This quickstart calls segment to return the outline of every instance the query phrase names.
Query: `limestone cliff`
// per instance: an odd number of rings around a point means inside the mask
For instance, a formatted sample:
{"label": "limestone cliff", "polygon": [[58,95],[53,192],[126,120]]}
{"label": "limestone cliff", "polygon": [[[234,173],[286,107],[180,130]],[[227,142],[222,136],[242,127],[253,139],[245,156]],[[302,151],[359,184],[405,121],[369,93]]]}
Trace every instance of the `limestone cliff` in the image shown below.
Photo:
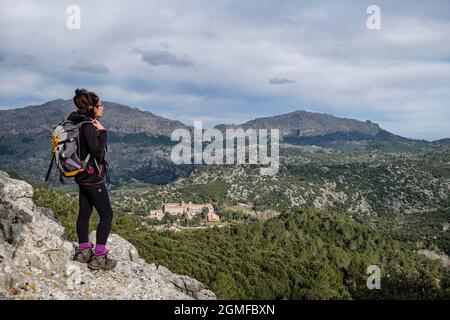
{"label": "limestone cliff", "polygon": [[86,265],[71,260],[75,244],[65,240],[64,228],[54,219],[50,210],[36,206],[32,200],[33,188],[26,182],[10,178],[4,171],[0,171],[0,299],[216,299],[215,294],[198,281],[187,276],[174,274],[168,269],[162,266],[157,267],[153,264],[148,264],[140,258],[135,247],[119,236],[112,234],[107,242],[111,250],[111,257],[119,260],[116,269],[112,271],[90,271]]}

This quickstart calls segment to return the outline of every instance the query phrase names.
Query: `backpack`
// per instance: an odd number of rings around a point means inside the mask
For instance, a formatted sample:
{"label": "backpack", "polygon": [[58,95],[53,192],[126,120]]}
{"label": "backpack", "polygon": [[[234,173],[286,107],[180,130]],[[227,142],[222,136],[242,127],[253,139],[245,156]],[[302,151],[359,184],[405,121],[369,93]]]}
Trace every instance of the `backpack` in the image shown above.
{"label": "backpack", "polygon": [[44,181],[48,181],[54,161],[59,169],[60,175],[59,179],[61,183],[65,184],[63,177],[75,177],[77,174],[86,170],[86,166],[90,158],[89,152],[83,162],[80,158],[80,144],[79,135],[81,126],[87,123],[91,123],[91,121],[83,121],[77,124],[69,120],[65,120],[61,122],[50,131],[52,152],[52,158]]}

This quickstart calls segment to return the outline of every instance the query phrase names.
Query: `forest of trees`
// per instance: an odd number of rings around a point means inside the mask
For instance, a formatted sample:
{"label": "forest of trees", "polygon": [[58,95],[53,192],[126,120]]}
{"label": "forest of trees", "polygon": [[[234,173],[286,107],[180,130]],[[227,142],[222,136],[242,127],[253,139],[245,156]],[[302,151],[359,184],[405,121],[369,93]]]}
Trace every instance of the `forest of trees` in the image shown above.
{"label": "forest of trees", "polygon": [[[449,272],[437,262],[416,254],[411,246],[394,240],[340,213],[310,209],[298,209],[292,212],[286,212],[263,223],[258,222],[232,223],[226,227],[174,233],[156,231],[140,227],[139,217],[126,215],[114,217],[113,231],[134,244],[147,262],[166,266],[174,272],[188,275],[204,283],[217,294],[219,298],[228,299],[412,299],[450,298]],[[49,189],[37,188],[34,197],[35,204],[51,209],[56,217],[65,227],[69,239],[76,240],[75,225],[78,206],[75,200]],[[378,265],[381,269],[381,290],[369,290],[366,286],[367,275],[366,270],[369,265]],[[97,219],[94,213],[91,228],[95,227]]]}

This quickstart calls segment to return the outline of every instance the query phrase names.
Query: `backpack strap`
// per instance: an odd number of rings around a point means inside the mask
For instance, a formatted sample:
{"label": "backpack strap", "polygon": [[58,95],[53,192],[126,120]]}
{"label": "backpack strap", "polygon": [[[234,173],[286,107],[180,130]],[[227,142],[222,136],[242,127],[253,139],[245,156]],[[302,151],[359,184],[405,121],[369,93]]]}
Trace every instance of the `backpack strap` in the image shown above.
{"label": "backpack strap", "polygon": [[[55,156],[53,154],[51,161],[45,177],[45,181],[46,183],[49,179],[50,174],[53,166],[53,164],[55,160]],[[62,184],[66,184],[66,182],[64,180],[62,173],[60,173],[59,178],[59,179]]]}
{"label": "backpack strap", "polygon": [[94,163],[97,169],[97,172],[100,172],[100,169],[97,161],[94,156],[93,160],[94,158]]}
{"label": "backpack strap", "polygon": [[108,171],[109,166],[108,162],[105,160],[103,160],[104,162],[106,174],[106,181],[107,187],[109,187],[111,183],[109,173],[109,169]]}
{"label": "backpack strap", "polygon": [[93,122],[90,120],[85,120],[87,121],[82,121],[78,123],[77,124],[78,128],[82,128],[80,127],[84,124],[91,123]]}
{"label": "backpack strap", "polygon": [[52,155],[51,163],[50,163],[47,173],[45,177],[45,182],[47,182],[49,178],[51,172],[52,166],[53,168],[54,159],[54,155]]}
{"label": "backpack strap", "polygon": [[63,177],[62,173],[60,173],[59,178],[59,179],[62,184],[66,184],[66,183]]}
{"label": "backpack strap", "polygon": [[[81,161],[80,146],[80,137],[79,133],[81,129],[82,125],[89,123],[92,123],[92,121],[82,121],[77,124],[78,130],[79,128],[78,137],[78,157]],[[90,158],[90,154],[89,151],[86,157],[82,163],[84,168],[86,168],[86,166]]]}
{"label": "backpack strap", "polygon": [[[85,169],[90,158],[90,153],[88,153],[84,161],[82,161],[83,166]],[[95,158],[94,159],[95,161]]]}

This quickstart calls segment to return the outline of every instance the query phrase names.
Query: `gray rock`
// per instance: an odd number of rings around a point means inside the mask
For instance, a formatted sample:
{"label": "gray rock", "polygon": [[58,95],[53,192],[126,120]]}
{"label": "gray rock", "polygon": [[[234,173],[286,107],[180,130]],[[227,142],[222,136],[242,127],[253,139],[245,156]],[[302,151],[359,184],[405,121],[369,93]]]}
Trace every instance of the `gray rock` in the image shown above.
{"label": "gray rock", "polygon": [[[114,248],[114,252],[115,256],[120,257],[120,259],[138,262],[139,256],[137,249],[130,243],[121,237],[115,234],[111,234],[108,239],[107,244],[108,248]],[[96,231],[92,231],[89,237],[91,242],[95,244],[96,235]]]}
{"label": "gray rock", "polygon": [[194,279],[184,275],[173,274],[170,270],[163,266],[159,266],[157,270],[157,274],[166,282],[172,284],[176,289],[181,291],[193,298],[197,299],[209,297],[214,297],[211,299],[217,299],[214,293],[206,289],[204,285],[198,281]]}
{"label": "gray rock", "polygon": [[0,221],[0,236],[3,238],[0,238],[0,240],[4,239],[2,240],[9,242],[7,243],[12,243],[13,239],[13,230],[12,225],[8,220],[4,219],[3,219],[1,220]]}
{"label": "gray rock", "polygon": [[33,195],[33,191],[32,186],[25,182],[20,180],[13,179],[8,176],[6,172],[0,176],[0,198],[7,198],[13,201],[22,198],[31,198]]}
{"label": "gray rock", "polygon": [[[1,197],[0,208],[0,299],[53,299],[57,300],[78,299],[216,299],[215,294],[198,281],[187,276],[175,274],[165,267],[146,263],[139,255],[137,249],[126,240],[115,234],[110,235],[108,242],[111,257],[118,260],[117,268],[112,271],[90,271],[86,265],[71,260],[74,250],[74,244],[65,240],[63,226],[53,218],[53,214],[48,209],[36,207],[31,199],[33,192],[31,186],[24,182],[12,179],[4,172],[0,170],[0,193]],[[89,236],[95,243],[95,232]]]}

